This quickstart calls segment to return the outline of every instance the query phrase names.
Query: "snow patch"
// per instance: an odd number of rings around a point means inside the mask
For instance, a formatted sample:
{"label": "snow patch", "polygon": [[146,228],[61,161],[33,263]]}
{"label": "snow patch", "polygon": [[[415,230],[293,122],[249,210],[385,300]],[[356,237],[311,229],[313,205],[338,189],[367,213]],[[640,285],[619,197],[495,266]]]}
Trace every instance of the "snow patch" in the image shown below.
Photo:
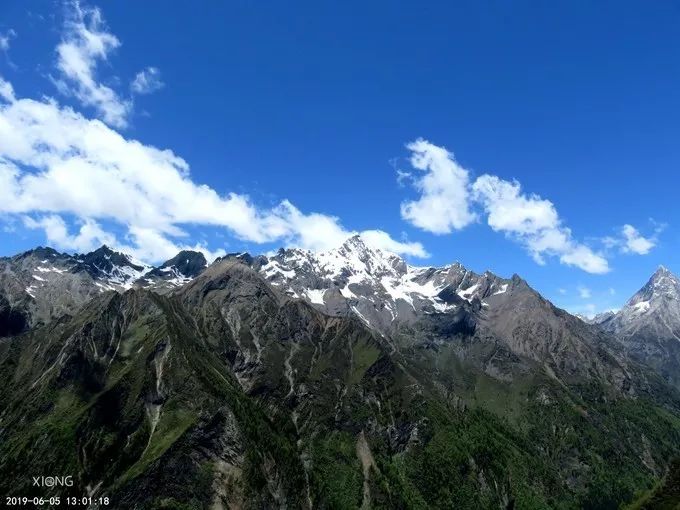
{"label": "snow patch", "polygon": [[643,313],[649,310],[650,306],[650,305],[649,301],[643,301],[636,303],[633,307],[635,312],[638,313]]}
{"label": "snow patch", "polygon": [[323,305],[325,300],[323,299],[326,289],[310,289],[305,292],[310,302],[313,303]]}
{"label": "snow patch", "polygon": [[282,268],[278,262],[274,260],[270,260],[264,270],[265,275],[269,278],[275,277],[275,276],[280,274],[285,278],[290,279],[295,277],[295,271],[291,270],[286,270]]}
{"label": "snow patch", "polygon": [[60,269],[57,268],[53,266],[47,267],[41,266],[39,266],[34,269],[37,271],[43,273],[51,273],[51,272],[55,273],[62,274],[66,272],[66,270]]}
{"label": "snow patch", "polygon": [[471,297],[480,285],[477,283],[466,289],[457,291],[457,294],[464,299],[471,301]]}
{"label": "snow patch", "polygon": [[346,286],[340,289],[340,294],[341,292],[342,296],[348,299],[354,298],[358,297],[349,289],[349,285]]}
{"label": "snow patch", "polygon": [[508,288],[508,284],[503,284],[500,289],[492,294],[493,295],[497,295],[502,294],[506,292]]}

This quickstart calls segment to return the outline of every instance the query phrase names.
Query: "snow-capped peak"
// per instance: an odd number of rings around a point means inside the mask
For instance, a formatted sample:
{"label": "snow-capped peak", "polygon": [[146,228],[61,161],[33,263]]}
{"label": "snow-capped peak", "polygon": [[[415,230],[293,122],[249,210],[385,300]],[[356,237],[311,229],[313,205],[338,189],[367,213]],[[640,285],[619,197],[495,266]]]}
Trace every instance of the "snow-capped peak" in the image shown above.
{"label": "snow-capped peak", "polygon": [[319,253],[296,249],[281,250],[269,258],[264,257],[255,265],[268,281],[281,288],[290,296],[303,299],[331,314],[353,313],[372,325],[383,327],[398,319],[407,320],[425,313],[438,313],[452,311],[463,302],[469,303],[504,294],[509,288],[510,282],[496,277],[490,273],[478,275],[467,270],[458,263],[441,267],[422,267],[408,265],[400,256],[369,246],[360,236],[356,235],[346,240],[340,247]]}
{"label": "snow-capped peak", "polygon": [[680,281],[677,276],[663,266],[659,267],[644,286],[628,300],[626,304],[613,318],[608,324],[608,329],[615,332],[630,335],[642,328],[660,329],[666,332],[670,332],[673,336],[680,330]]}
{"label": "snow-capped peak", "polygon": [[628,305],[635,306],[642,302],[650,302],[662,299],[671,299],[675,300],[680,299],[680,280],[671,272],[663,266],[659,267],[649,280],[645,286],[629,300]]}
{"label": "snow-capped peak", "polygon": [[134,260],[129,255],[115,251],[104,245],[89,253],[81,255],[73,255],[76,263],[71,271],[78,272],[83,271],[89,273],[98,283],[103,290],[113,290],[117,288],[130,289],[135,281],[152,269],[149,265]]}

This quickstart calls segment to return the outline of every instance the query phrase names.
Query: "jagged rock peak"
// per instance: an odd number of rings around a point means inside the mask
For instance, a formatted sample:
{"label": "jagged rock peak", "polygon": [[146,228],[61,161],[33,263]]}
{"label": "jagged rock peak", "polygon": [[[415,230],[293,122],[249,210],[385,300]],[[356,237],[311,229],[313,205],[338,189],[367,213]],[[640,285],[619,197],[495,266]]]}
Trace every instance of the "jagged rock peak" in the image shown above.
{"label": "jagged rock peak", "polygon": [[163,263],[160,267],[160,269],[171,268],[176,268],[178,272],[187,277],[195,277],[207,267],[207,261],[203,253],[191,250],[182,250],[176,255]]}
{"label": "jagged rock peak", "polygon": [[641,302],[649,302],[661,299],[669,299],[676,300],[680,299],[680,280],[673,273],[663,266],[658,268],[643,288],[631,298],[627,305],[634,305]]}
{"label": "jagged rock peak", "polygon": [[611,318],[601,324],[604,329],[613,333],[622,341],[628,353],[637,359],[653,367],[668,381],[680,388],[680,279],[664,266],[659,266],[644,286],[628,300],[624,307]]}
{"label": "jagged rock peak", "polygon": [[84,254],[77,254],[73,256],[78,262],[95,266],[99,269],[107,271],[114,266],[126,266],[138,271],[142,271],[145,265],[140,262],[134,260],[128,255],[121,252],[115,251],[106,245],[102,245],[101,247],[91,252]]}
{"label": "jagged rock peak", "polygon": [[617,313],[613,319],[607,323],[609,328],[616,333],[632,333],[638,330],[644,325],[665,330],[673,333],[680,328],[680,280],[664,266],[659,266],[644,286],[628,300],[624,307]]}
{"label": "jagged rock peak", "polygon": [[342,247],[347,249],[351,249],[355,248],[361,250],[367,248],[362,238],[359,234],[355,234],[348,238],[342,245]]}
{"label": "jagged rock peak", "polygon": [[678,277],[666,267],[661,264],[657,269],[652,278],[659,279],[666,279],[664,278],[670,279],[673,283],[678,284]]}
{"label": "jagged rock peak", "polygon": [[663,265],[659,265],[656,271],[655,270],[655,275],[664,275],[673,274]]}

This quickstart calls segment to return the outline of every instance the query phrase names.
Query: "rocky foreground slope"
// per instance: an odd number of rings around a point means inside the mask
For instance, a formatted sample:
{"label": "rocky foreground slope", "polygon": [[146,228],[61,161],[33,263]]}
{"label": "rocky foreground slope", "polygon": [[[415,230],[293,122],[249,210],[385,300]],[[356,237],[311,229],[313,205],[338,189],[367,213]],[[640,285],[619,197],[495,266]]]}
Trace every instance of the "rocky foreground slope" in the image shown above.
{"label": "rocky foreground slope", "polygon": [[[427,269],[410,267],[398,258],[369,249],[354,238],[334,253],[318,256],[286,249],[272,257],[229,256],[206,267],[185,254],[155,270],[121,258],[99,273],[80,269],[79,257],[30,253],[3,260],[0,293],[7,303],[0,350],[0,493],[47,495],[30,483],[32,473],[59,473],[75,477],[74,487],[53,489],[53,493],[110,497],[112,508],[615,508],[663,477],[672,458],[680,454],[680,395],[650,368],[630,358],[615,337],[554,307],[518,276],[505,280],[488,273],[477,276],[458,265]],[[128,263],[140,267],[120,282],[110,277]],[[61,285],[69,288],[70,296],[52,304]],[[106,253],[90,268],[99,271],[112,254]],[[32,277],[47,274],[43,282]]]}

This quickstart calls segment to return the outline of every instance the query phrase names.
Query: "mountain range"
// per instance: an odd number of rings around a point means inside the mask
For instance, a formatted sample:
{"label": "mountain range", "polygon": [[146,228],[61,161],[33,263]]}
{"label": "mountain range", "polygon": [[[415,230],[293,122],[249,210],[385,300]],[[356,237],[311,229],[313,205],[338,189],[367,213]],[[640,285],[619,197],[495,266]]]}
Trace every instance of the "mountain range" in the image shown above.
{"label": "mountain range", "polygon": [[680,455],[679,282],[663,267],[619,312],[586,322],[554,306],[517,275],[505,279],[488,272],[479,275],[456,263],[442,267],[413,267],[397,256],[371,248],[355,235],[337,249],[322,253],[287,248],[270,255],[230,254],[209,264],[201,253],[185,251],[154,268],[104,246],[91,253],[70,255],[44,247],[0,260],[0,475],[0,493],[46,496],[30,482],[34,474],[73,475],[74,487],[52,488],[53,494],[109,498],[112,508],[618,508],[666,477],[673,458]]}

